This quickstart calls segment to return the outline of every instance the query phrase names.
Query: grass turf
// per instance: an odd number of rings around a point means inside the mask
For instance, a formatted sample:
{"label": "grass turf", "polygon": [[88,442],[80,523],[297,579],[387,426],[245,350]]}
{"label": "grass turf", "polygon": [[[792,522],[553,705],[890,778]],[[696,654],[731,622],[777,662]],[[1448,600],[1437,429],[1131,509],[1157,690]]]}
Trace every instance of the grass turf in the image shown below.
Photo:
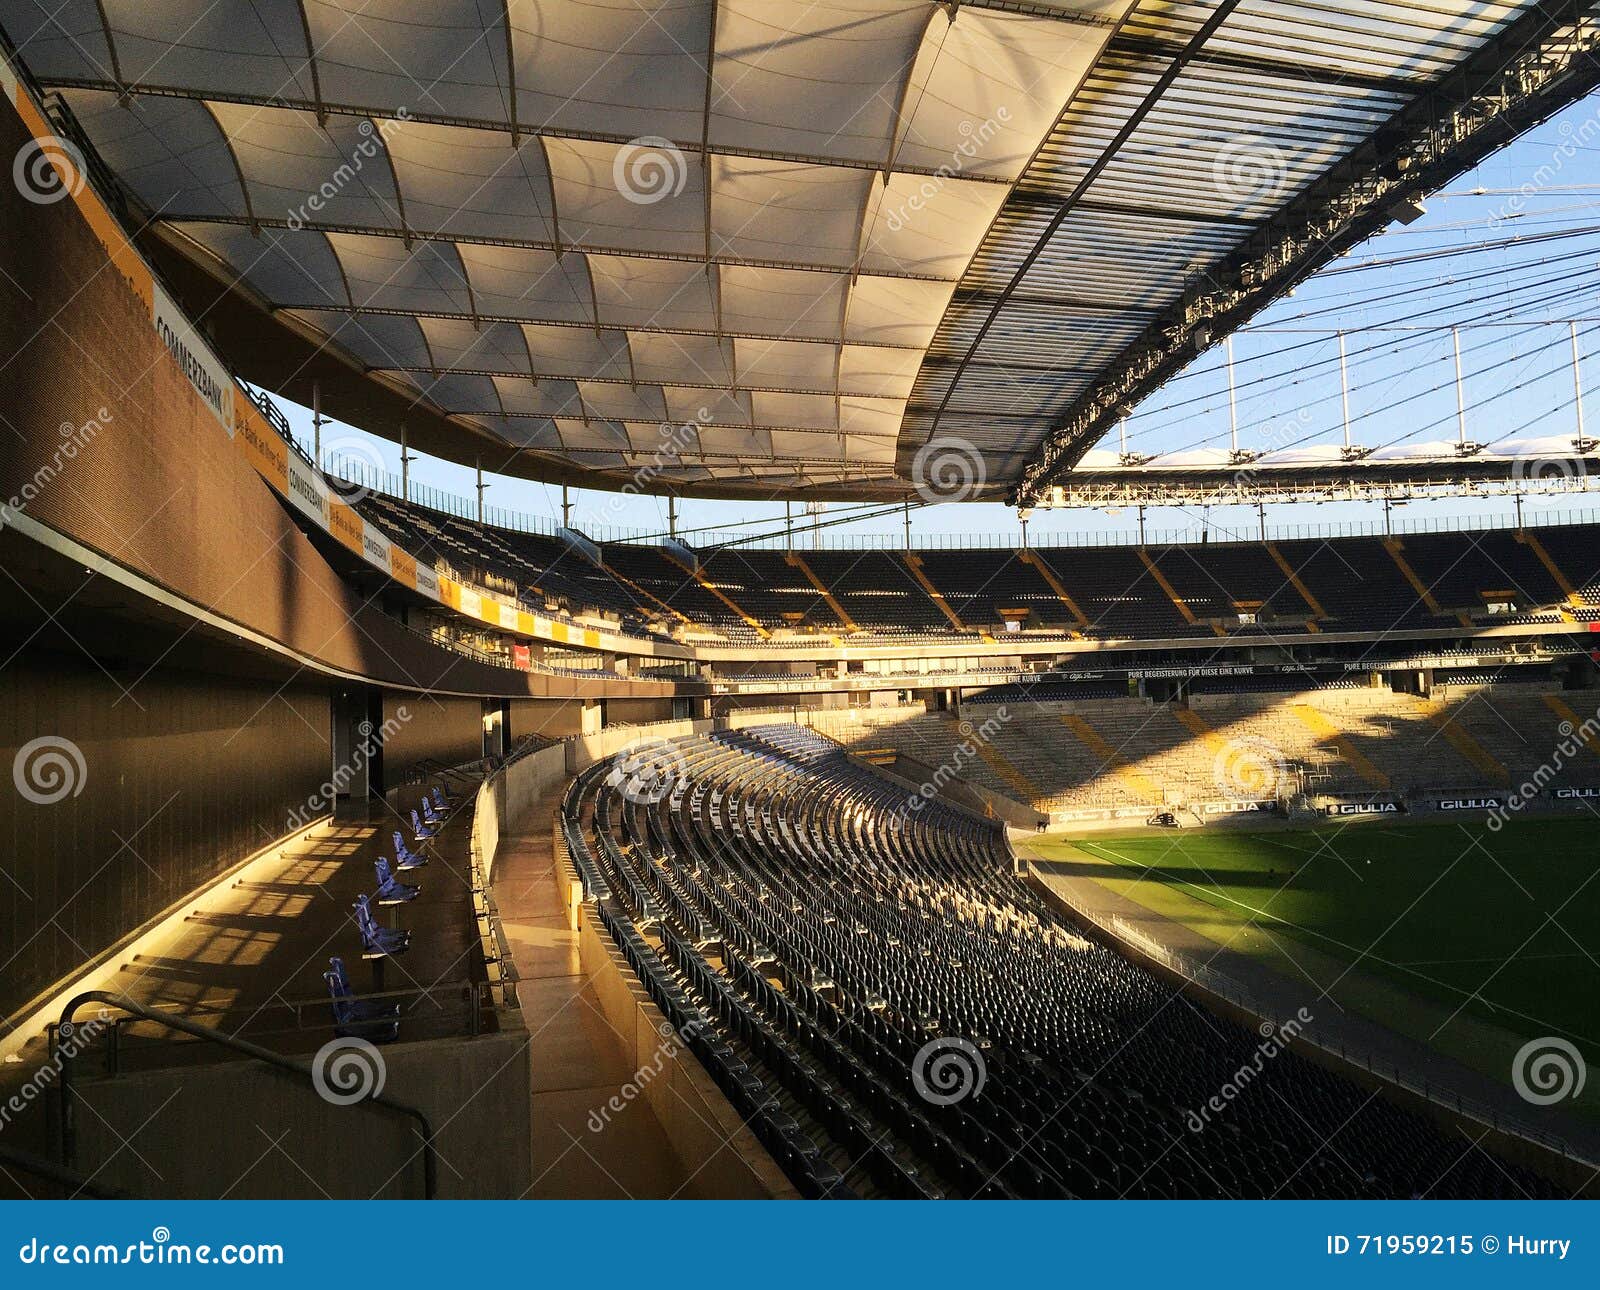
{"label": "grass turf", "polygon": [[1299,830],[1178,832],[1043,839],[1029,848],[1042,859],[1099,862],[1085,872],[1145,906],[1265,959],[1273,958],[1273,936],[1231,934],[1251,926],[1303,943],[1403,988],[1367,1011],[1412,1033],[1398,995],[1406,991],[1524,1038],[1560,1035],[1576,1043],[1593,1068],[1600,1064],[1600,824],[1587,818],[1517,821],[1496,833],[1474,821],[1431,825],[1356,824]]}

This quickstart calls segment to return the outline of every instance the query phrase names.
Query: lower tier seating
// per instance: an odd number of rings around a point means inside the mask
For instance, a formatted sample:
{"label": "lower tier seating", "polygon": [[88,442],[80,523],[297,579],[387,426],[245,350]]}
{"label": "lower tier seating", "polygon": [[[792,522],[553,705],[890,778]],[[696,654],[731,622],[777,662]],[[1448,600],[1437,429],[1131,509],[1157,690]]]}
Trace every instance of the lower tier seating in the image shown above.
{"label": "lower tier seating", "polygon": [[1215,1017],[1162,981],[1070,927],[1012,869],[1008,844],[995,825],[871,773],[813,730],[766,726],[662,743],[592,767],[572,783],[563,805],[563,836],[597,914],[659,1006],[802,1192],[810,1196],[1281,1197],[1537,1196],[1554,1194],[1542,1179],[1286,1050],[1264,1058],[1262,1033]]}
{"label": "lower tier seating", "polygon": [[[1551,682],[1481,684],[1483,675],[1472,674],[1472,683],[1452,685],[1431,699],[1363,686],[1329,686],[1307,691],[1198,695],[1186,707],[1132,698],[1021,698],[972,706],[967,719],[910,708],[819,711],[809,715],[810,724],[860,754],[888,749],[932,766],[958,765],[963,779],[1046,812],[1183,804],[1238,797],[1244,787],[1234,769],[1241,759],[1270,769],[1277,781],[1264,795],[1357,795],[1381,790],[1417,796],[1436,791],[1491,791],[1533,780],[1556,787],[1600,787],[1600,742],[1553,765],[1552,750],[1600,709],[1600,691],[1555,692]],[[959,751],[977,742],[979,756]]]}

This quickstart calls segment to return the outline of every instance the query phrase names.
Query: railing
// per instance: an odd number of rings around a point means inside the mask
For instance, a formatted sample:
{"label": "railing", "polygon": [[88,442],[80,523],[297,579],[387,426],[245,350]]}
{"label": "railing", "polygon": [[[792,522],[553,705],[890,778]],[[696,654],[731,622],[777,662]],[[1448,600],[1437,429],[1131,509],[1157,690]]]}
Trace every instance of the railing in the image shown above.
{"label": "railing", "polygon": [[[279,998],[240,1007],[185,1006],[181,1016],[234,1035],[247,1026],[254,1041],[278,1051],[305,1044],[309,1035],[326,1036],[329,1023],[330,1000],[326,993],[313,997]],[[356,1002],[400,1005],[402,1019],[426,1006],[430,1035],[474,1038],[485,1033],[484,1016],[494,1008],[494,994],[483,981],[442,980],[394,989],[353,992],[349,997]],[[103,1023],[104,1070],[109,1076],[147,1067],[142,1058],[155,1053],[158,1065],[167,1065],[174,1039],[139,1034],[140,1016],[117,1016]],[[442,1026],[440,1019],[459,1015],[458,1025]],[[180,1015],[173,1011],[161,1010],[164,1016]]]}
{"label": "railing", "polygon": [[[1343,1044],[1323,1041],[1302,1030],[1293,1035],[1294,1044],[1306,1044],[1440,1108],[1495,1131],[1531,1143],[1586,1168],[1600,1169],[1600,1164],[1586,1156],[1564,1138],[1522,1120],[1503,1114],[1499,1109],[1406,1073],[1394,1062],[1383,1063],[1370,1054]],[[1027,875],[1089,925],[1104,931],[1142,957],[1149,959],[1213,996],[1268,1022],[1282,1009],[1262,999],[1232,977],[1203,963],[1197,963],[1161,944],[1120,917],[1091,909],[1057,886],[1043,883],[1032,859],[1022,859]]]}
{"label": "railing", "polygon": [[30,1175],[70,1191],[69,1199],[85,1196],[98,1199],[127,1199],[130,1193],[94,1181],[93,1177],[25,1151],[0,1145],[0,1166]]}
{"label": "railing", "polygon": [[316,466],[311,452],[298,440],[286,416],[266,392],[239,380],[240,388],[245,390],[252,402],[271,426],[294,452],[308,464]]}
{"label": "railing", "polygon": [[[74,1024],[77,1010],[88,1003],[99,1003],[149,1022],[217,1045],[256,1060],[305,1082],[314,1093],[317,1079],[311,1066],[258,1045],[185,1018],[153,1009],[125,995],[106,991],[85,991],[66,1003],[51,1038]],[[437,1162],[433,1131],[429,1120],[421,1109],[376,1093],[350,1106],[371,1105],[414,1120],[422,1141],[424,1199],[435,1199],[437,1191]],[[76,1164],[76,1128],[72,1084],[72,1056],[59,1048],[52,1056],[59,1060],[60,1073],[58,1082],[60,1151],[63,1165],[70,1168]]]}
{"label": "railing", "polygon": [[429,630],[408,621],[401,621],[401,625],[437,646],[478,662],[507,670],[540,672],[550,674],[553,670],[530,658],[530,666],[525,669],[516,666],[509,653],[501,653],[485,650],[453,637],[446,632]]}
{"label": "railing", "polygon": [[[477,501],[460,494],[455,494],[412,480],[407,480],[371,462],[346,453],[334,453],[326,459],[326,468],[359,487],[462,519],[476,522],[480,516]],[[495,527],[545,536],[555,536],[560,526],[554,519],[486,504],[483,508],[483,521]],[[637,542],[651,538],[648,530],[607,525],[580,523],[581,531],[597,542]]]}
{"label": "railing", "polygon": [[[1530,504],[1522,512],[1480,516],[1437,516],[1386,523],[1382,520],[1266,525],[1264,536],[1269,541],[1324,540],[1334,538],[1478,531],[1600,523],[1600,510],[1559,511]],[[1245,543],[1262,541],[1263,529],[1248,521],[1235,527],[1201,522],[1187,527],[1051,532],[1036,518],[1031,545],[1050,549]],[[683,530],[682,538],[695,550],[712,551],[722,544],[737,543],[740,548],[766,550],[900,551],[907,548],[904,532],[849,534],[796,526],[792,532],[717,532],[703,545],[695,545],[696,529]],[[918,550],[1015,550],[1021,548],[1020,534],[1007,529],[972,533],[912,533],[911,548]],[[327,469],[361,488],[402,499],[401,480],[392,473],[345,454],[335,454],[326,464]],[[405,501],[473,522],[478,518],[477,502],[411,480]],[[559,526],[551,519],[486,505],[483,522],[495,527],[552,536]],[[661,535],[647,530],[578,523],[578,528],[597,543],[661,545]]]}
{"label": "railing", "polygon": [[[9,63],[12,68],[22,70],[56,133],[71,143],[84,163],[92,187],[126,226],[133,227],[139,221],[131,220],[125,191],[101,157],[63,96],[59,91],[46,91],[26,73],[25,66],[12,50]],[[6,49],[12,49],[7,41]]]}

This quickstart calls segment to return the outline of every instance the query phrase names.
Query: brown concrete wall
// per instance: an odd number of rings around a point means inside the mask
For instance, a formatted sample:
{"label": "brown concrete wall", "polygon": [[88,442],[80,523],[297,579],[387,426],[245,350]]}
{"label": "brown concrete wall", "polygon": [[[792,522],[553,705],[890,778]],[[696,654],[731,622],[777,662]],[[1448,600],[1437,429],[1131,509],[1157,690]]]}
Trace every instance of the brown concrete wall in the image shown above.
{"label": "brown concrete wall", "polygon": [[[0,186],[0,400],[8,432],[0,437],[0,501],[19,496],[44,468],[59,466],[24,508],[25,514],[170,591],[331,666],[390,684],[499,695],[672,694],[671,684],[558,678],[491,667],[438,648],[360,598],[325,561],[208,411],[158,339],[144,303],[108,261],[100,243],[69,201],[44,206],[26,201],[13,184]],[[70,462],[59,460],[63,422],[78,427],[103,411],[106,424]],[[26,137],[19,119],[0,111],[0,155],[14,156]]]}
{"label": "brown concrete wall", "polygon": [[383,742],[384,774],[387,782],[398,783],[406,772],[425,759],[456,765],[482,757],[482,704],[481,700],[442,696],[387,694],[384,699],[385,725],[393,731]]}
{"label": "brown concrete wall", "polygon": [[584,703],[582,699],[513,701],[511,709],[511,732],[513,740],[533,733],[549,738],[563,738],[569,735],[581,733]]}
{"label": "brown concrete wall", "polygon": [[670,1027],[621,953],[582,899],[582,890],[565,847],[558,822],[553,822],[556,887],[571,926],[579,932],[579,959],[608,1027],[625,1041],[627,1061],[636,1072],[649,1068],[654,1074],[642,1091],[690,1180],[682,1194],[688,1198],[796,1199],[799,1195],[696,1058],[672,1039]]}
{"label": "brown concrete wall", "polygon": [[651,1070],[652,1078],[637,1083],[689,1179],[681,1194],[687,1199],[796,1199],[798,1194],[695,1057],[681,1044],[619,951],[595,919],[580,918],[580,958],[606,1022],[626,1043],[625,1061],[636,1071]]}
{"label": "brown concrete wall", "polygon": [[[0,1014],[10,1014],[44,988],[112,945],[205,882],[291,829],[289,815],[329,777],[329,695],[309,677],[287,685],[115,664],[110,675],[86,658],[24,650],[0,668],[0,763],[11,768],[23,747],[34,740],[69,741],[38,747],[19,769],[34,795],[58,800],[34,801],[9,782],[0,796],[0,861],[11,881],[0,882]],[[56,763],[67,779],[51,779],[45,757],[54,750],[67,760]]]}
{"label": "brown concrete wall", "polygon": [[[228,1062],[81,1082],[75,1086],[93,1110],[77,1114],[79,1167],[100,1181],[138,1195],[165,1198],[416,1198],[422,1196],[422,1163],[413,1120],[362,1104],[338,1106],[325,1102],[309,1084],[254,1062]],[[432,1120],[439,1159],[437,1192],[441,1198],[519,1198],[531,1184],[529,1040],[520,1028],[493,1035],[381,1047],[385,1096],[419,1107]]]}
{"label": "brown concrete wall", "polygon": [[670,698],[656,699],[635,699],[614,698],[606,700],[606,725],[641,724],[670,720],[673,716],[673,705]]}

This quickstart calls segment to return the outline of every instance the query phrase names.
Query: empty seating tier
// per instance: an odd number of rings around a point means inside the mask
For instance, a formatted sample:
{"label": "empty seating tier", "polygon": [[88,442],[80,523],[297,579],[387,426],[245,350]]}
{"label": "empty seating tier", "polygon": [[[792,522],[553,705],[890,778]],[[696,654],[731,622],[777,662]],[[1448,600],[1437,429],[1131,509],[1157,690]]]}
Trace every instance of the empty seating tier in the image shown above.
{"label": "empty seating tier", "polygon": [[[1270,796],[1363,794],[1379,788],[1417,799],[1437,792],[1481,792],[1530,781],[1557,787],[1600,787],[1600,761],[1585,757],[1542,768],[1566,732],[1594,714],[1597,692],[1571,692],[1561,702],[1548,673],[1511,683],[1476,670],[1426,700],[1342,678],[1300,692],[1287,691],[1285,678],[1232,678],[1192,697],[1187,706],[1110,695],[1115,688],[1094,683],[998,687],[973,707],[970,722],[917,707],[816,711],[806,718],[812,726],[859,753],[889,749],[930,766],[959,765],[961,778],[1006,797],[1018,798],[1017,779],[1000,776],[984,758],[961,753],[962,747],[979,740],[1039,790],[1024,803],[1042,812],[1186,805],[1240,795],[1227,773],[1232,749],[1252,750],[1280,768],[1279,783],[1264,787]],[[1209,737],[1194,737],[1197,719]]]}
{"label": "empty seating tier", "polygon": [[[1553,1194],[1543,1181],[1287,1050],[1263,1059],[1261,1033],[1210,1014],[1166,983],[1067,925],[1014,870],[1004,834],[987,821],[918,795],[854,762],[829,740],[800,726],[765,726],[665,743],[592,766],[570,786],[563,808],[563,835],[597,913],[661,1008],[801,1190],[810,1196],[1291,1197],[1517,1196]],[[1221,1112],[1204,1110],[1223,1089],[1233,1090]]]}
{"label": "empty seating tier", "polygon": [[684,620],[711,634],[754,643],[762,630],[849,630],[900,640],[980,637],[1003,630],[1007,621],[1041,635],[1077,633],[1104,641],[1258,635],[1270,631],[1368,631],[1471,626],[1491,613],[1499,624],[1583,621],[1600,601],[1600,531],[1593,525],[1267,542],[1210,542],[1162,547],[1114,546],[916,551],[920,578],[900,551],[805,549],[797,566],[783,550],[731,546],[701,550],[698,577],[657,545],[609,544],[602,549],[605,567],[597,566],[556,537],[496,528],[373,493],[356,502],[362,513],[410,550],[496,589],[513,592],[536,611],[609,615],[627,630]]}

